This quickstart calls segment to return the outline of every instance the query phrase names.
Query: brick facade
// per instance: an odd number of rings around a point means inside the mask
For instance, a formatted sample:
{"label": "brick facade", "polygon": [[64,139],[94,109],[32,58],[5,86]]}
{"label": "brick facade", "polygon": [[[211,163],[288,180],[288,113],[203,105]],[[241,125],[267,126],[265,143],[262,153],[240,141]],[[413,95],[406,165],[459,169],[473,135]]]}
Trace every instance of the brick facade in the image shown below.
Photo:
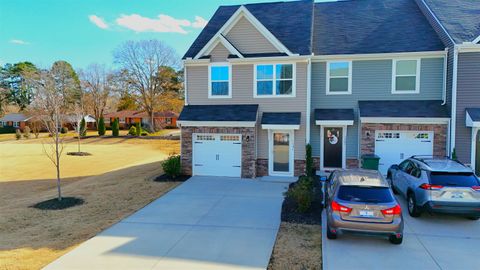
{"label": "brick facade", "polygon": [[256,173],[257,177],[267,176],[268,174],[268,159],[257,159],[257,171]]}
{"label": "brick facade", "polygon": [[181,127],[181,157],[182,173],[188,175],[192,175],[192,133],[215,133],[238,134],[242,134],[242,168],[241,177],[246,178],[256,178],[256,162],[255,158],[256,136],[256,131],[254,127],[250,128],[240,127]]}
{"label": "brick facade", "polygon": [[347,158],[346,161],[346,166],[348,169],[355,168],[359,168],[360,163],[358,159],[356,158]]}
{"label": "brick facade", "polygon": [[433,155],[440,156],[447,156],[446,146],[447,134],[448,125],[436,124],[402,124],[369,123],[362,124],[361,131],[361,154],[374,154],[375,148],[375,130],[390,130],[413,131],[434,131]]}

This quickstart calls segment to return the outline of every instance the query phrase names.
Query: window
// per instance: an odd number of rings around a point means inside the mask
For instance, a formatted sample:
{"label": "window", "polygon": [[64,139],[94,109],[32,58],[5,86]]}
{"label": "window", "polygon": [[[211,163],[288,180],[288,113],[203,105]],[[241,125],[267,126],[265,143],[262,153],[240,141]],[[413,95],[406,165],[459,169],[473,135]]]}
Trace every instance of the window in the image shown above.
{"label": "window", "polygon": [[343,61],[341,62],[327,62],[327,79],[326,83],[327,95],[344,94],[351,94],[351,89],[352,85],[351,80],[352,76],[352,65],[350,61]]}
{"label": "window", "polygon": [[395,201],[388,187],[374,187],[356,186],[352,186],[346,185],[340,187],[337,196],[340,200],[351,202],[362,202],[385,203],[389,203]]}
{"label": "window", "polygon": [[392,139],[396,139],[400,138],[400,133],[386,132],[382,133],[379,133],[377,137],[379,138],[377,139],[386,139],[384,138]]}
{"label": "window", "polygon": [[216,138],[212,135],[197,135],[197,141],[214,141],[215,139]]}
{"label": "window", "polygon": [[0,121],[0,127],[3,127],[4,126],[4,122],[2,121]]}
{"label": "window", "polygon": [[420,59],[414,60],[394,60],[393,65],[392,92],[393,94],[414,93],[419,93],[419,81],[420,63]]}
{"label": "window", "polygon": [[221,135],[220,138],[221,141],[239,141],[240,139],[241,138],[237,135]]}
{"label": "window", "polygon": [[13,122],[13,126],[15,127],[19,127],[19,122]]}
{"label": "window", "polygon": [[256,97],[270,97],[274,96],[279,97],[285,96],[286,97],[291,97],[295,96],[295,64],[260,64],[255,66],[255,72],[254,95]]}
{"label": "window", "polygon": [[231,97],[231,70],[228,64],[218,64],[214,65],[211,65],[209,71],[210,71],[209,78],[209,98],[227,98]]}
{"label": "window", "polygon": [[446,186],[469,187],[476,186],[480,185],[480,183],[473,173],[459,173],[437,172],[431,172],[430,177],[430,183],[436,185]]}

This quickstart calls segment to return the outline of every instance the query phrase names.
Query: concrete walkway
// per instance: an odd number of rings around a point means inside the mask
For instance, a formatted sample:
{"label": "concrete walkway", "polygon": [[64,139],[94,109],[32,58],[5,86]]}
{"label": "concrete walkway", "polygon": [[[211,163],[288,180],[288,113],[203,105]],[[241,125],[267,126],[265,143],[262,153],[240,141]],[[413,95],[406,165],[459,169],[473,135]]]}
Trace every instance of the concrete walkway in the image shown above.
{"label": "concrete walkway", "polygon": [[192,177],[191,179],[139,211],[96,236],[50,264],[44,269],[222,269],[265,269],[269,261],[280,223],[281,206],[283,199],[283,194],[288,184],[280,183],[217,177]]}
{"label": "concrete walkway", "polygon": [[[339,236],[337,240],[327,240],[325,226],[323,226],[323,237],[322,241],[323,251],[323,270],[329,270],[340,269],[345,270],[370,269],[368,270],[381,269],[398,270],[402,269],[417,270],[436,270],[440,269],[447,270],[457,270],[480,269],[478,258],[480,247],[480,221],[473,221],[460,217],[445,216],[424,214],[418,218],[409,217],[405,200],[399,197],[398,199],[401,204],[405,221],[404,240],[402,245],[391,245],[387,239],[344,234]],[[321,224],[325,224],[325,210]]]}

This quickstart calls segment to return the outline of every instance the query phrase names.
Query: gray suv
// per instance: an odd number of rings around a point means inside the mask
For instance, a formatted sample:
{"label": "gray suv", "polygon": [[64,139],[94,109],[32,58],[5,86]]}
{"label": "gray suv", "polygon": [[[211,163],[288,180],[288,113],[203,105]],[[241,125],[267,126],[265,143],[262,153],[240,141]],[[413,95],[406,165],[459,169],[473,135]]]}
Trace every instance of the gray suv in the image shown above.
{"label": "gray suv", "polygon": [[327,239],[336,239],[339,232],[358,232],[370,234],[384,235],[389,237],[390,242],[394,244],[401,244],[403,239],[403,222],[402,211],[391,190],[388,183],[378,171],[358,169],[352,170],[342,170],[334,171],[330,176],[327,183],[326,190]]}
{"label": "gray suv", "polygon": [[388,169],[387,177],[395,193],[400,193],[407,201],[409,214],[413,217],[419,217],[423,211],[461,215],[477,221],[480,217],[480,182],[471,169],[459,162],[446,158],[439,158],[428,156],[414,156],[397,165],[393,165]]}

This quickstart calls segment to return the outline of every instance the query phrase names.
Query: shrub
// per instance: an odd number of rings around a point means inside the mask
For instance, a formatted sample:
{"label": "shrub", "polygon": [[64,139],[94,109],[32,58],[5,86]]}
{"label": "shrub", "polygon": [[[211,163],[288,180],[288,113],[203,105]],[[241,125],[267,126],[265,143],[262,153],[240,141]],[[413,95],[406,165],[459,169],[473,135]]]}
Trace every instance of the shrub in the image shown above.
{"label": "shrub", "polygon": [[100,118],[98,124],[98,130],[97,128],[99,136],[104,136],[106,132],[105,124],[103,116],[101,117]]}
{"label": "shrub", "polygon": [[115,137],[119,136],[119,122],[118,118],[115,118],[112,124],[112,136],[116,136]]}
{"label": "shrub", "polygon": [[68,133],[68,128],[66,127],[62,127],[60,131],[62,133],[60,134],[64,134]]}
{"label": "shrub", "polygon": [[26,126],[24,129],[24,135],[23,133],[24,138],[29,139],[31,135],[31,132],[30,127]]}
{"label": "shrub", "polygon": [[179,176],[181,172],[181,167],[180,156],[178,155],[173,155],[168,158],[162,163],[162,168],[165,174],[169,176],[169,177],[173,179]]}
{"label": "shrub", "polygon": [[140,136],[142,132],[142,130],[140,122],[137,122],[136,125],[136,136]]}
{"label": "shrub", "polygon": [[131,126],[128,133],[130,135],[135,136],[137,132],[136,131],[136,127],[135,126]]}
{"label": "shrub", "polygon": [[18,140],[20,140],[22,136],[20,129],[16,129],[15,134],[15,138]]}
{"label": "shrub", "polygon": [[141,134],[141,136],[148,136],[148,132],[144,131],[142,131]]}
{"label": "shrub", "polygon": [[9,134],[9,133],[11,134],[16,133],[16,128],[9,126],[4,127],[0,128],[0,134]]}
{"label": "shrub", "polygon": [[308,177],[312,177],[315,175],[315,171],[314,171],[312,154],[312,148],[310,144],[307,144],[306,147],[306,174]]}
{"label": "shrub", "polygon": [[456,149],[454,148],[452,152],[452,157],[450,157],[454,160],[458,160],[457,154],[456,153]]}
{"label": "shrub", "polygon": [[80,123],[79,131],[79,135],[82,137],[86,136],[86,131],[87,131],[86,127],[86,123],[85,118],[82,118],[81,122]]}
{"label": "shrub", "polygon": [[313,178],[305,176],[301,176],[294,186],[289,189],[285,194],[289,198],[293,199],[297,203],[298,211],[304,213],[308,211],[311,207],[314,198],[313,185]]}

